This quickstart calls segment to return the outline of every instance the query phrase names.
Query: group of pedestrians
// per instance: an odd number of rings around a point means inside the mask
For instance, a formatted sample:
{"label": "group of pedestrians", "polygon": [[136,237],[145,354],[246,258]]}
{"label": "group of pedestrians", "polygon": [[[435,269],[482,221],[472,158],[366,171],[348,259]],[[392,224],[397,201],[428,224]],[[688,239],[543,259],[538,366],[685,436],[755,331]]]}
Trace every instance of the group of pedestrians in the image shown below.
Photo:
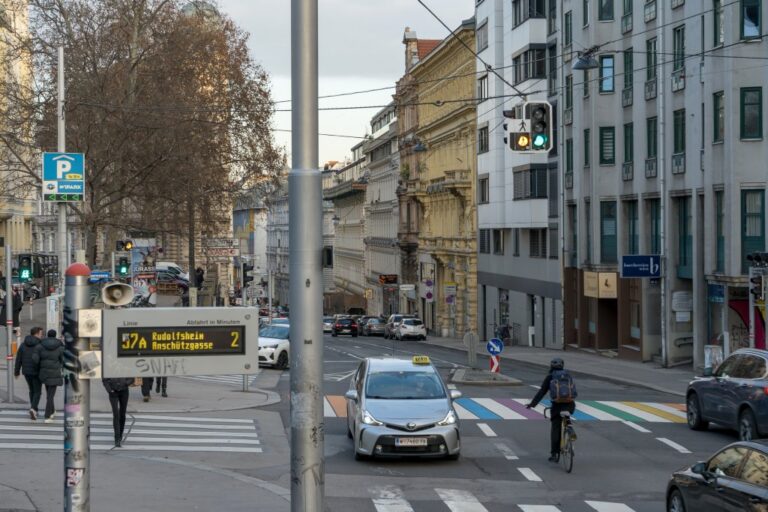
{"label": "group of pedestrians", "polygon": [[47,337],[43,338],[43,328],[34,326],[17,351],[14,372],[16,378],[23,374],[28,385],[30,405],[29,413],[31,420],[36,421],[39,413],[39,405],[43,385],[46,389],[45,422],[49,423],[53,421],[55,415],[54,400],[57,388],[63,384],[64,344],[56,337],[57,333],[54,329],[47,332]]}

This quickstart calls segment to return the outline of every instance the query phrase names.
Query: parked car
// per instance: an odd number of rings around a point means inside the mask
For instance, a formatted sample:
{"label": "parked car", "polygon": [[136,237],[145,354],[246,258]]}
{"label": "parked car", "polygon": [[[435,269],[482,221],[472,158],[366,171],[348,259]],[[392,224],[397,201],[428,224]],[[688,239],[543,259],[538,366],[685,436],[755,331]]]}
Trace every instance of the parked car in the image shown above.
{"label": "parked car", "polygon": [[329,333],[333,331],[334,319],[332,316],[324,316],[323,319],[323,332],[325,333]]}
{"label": "parked car", "polygon": [[768,434],[768,351],[757,349],[740,349],[729,356],[718,368],[713,376],[697,378],[689,384],[686,397],[688,426],[692,429],[697,430],[706,429],[710,421],[737,431],[741,440],[748,441]]}
{"label": "parked car", "polygon": [[358,337],[358,324],[351,318],[341,318],[336,320],[332,332],[332,336],[335,337],[341,334],[348,334],[354,337]]}
{"label": "parked car", "polygon": [[367,320],[361,327],[362,333],[365,336],[381,335],[382,337],[384,334],[385,322],[380,318],[376,317],[372,317]]}
{"label": "parked car", "polygon": [[415,315],[392,314],[387,321],[385,325],[384,338],[387,339],[395,337],[397,328],[403,318],[415,318]]}
{"label": "parked car", "polygon": [[416,318],[404,318],[397,327],[395,337],[399,340],[410,339],[423,340],[427,340],[426,329],[422,321]]}
{"label": "parked car", "polygon": [[765,511],[768,507],[768,443],[765,441],[736,442],[725,447],[705,462],[700,462],[673,473],[667,487],[666,508],[668,512],[722,511],[729,512]]}
{"label": "parked car", "polygon": [[290,354],[289,325],[285,324],[264,325],[259,331],[258,346],[259,344],[259,364],[270,366],[280,369],[284,369],[288,367]]}
{"label": "parked car", "polygon": [[410,359],[376,358],[367,358],[363,360],[351,380],[349,389],[346,394],[348,438],[353,439],[355,458],[397,456],[425,456],[458,459],[460,454],[460,441],[459,420],[452,401],[462,396],[458,390],[448,390],[439,374],[427,356],[417,356]]}

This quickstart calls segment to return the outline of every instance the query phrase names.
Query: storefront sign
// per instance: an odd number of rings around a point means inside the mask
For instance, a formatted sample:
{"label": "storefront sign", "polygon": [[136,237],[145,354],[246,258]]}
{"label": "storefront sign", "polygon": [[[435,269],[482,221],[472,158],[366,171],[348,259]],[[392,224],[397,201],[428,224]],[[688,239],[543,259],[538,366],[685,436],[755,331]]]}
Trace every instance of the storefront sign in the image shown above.
{"label": "storefront sign", "polygon": [[598,289],[598,273],[585,271],[583,274],[583,282],[584,296],[598,298],[599,294]]}
{"label": "storefront sign", "polygon": [[598,274],[598,297],[602,299],[614,299],[618,297],[617,282],[617,275],[613,272],[602,272]]}

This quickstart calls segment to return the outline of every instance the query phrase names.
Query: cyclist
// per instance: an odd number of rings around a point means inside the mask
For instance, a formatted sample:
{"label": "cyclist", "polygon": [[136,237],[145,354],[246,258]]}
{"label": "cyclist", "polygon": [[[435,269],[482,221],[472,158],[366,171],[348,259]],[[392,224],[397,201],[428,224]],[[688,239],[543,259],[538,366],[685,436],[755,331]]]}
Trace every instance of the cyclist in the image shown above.
{"label": "cyclist", "polygon": [[[566,411],[572,414],[575,409],[575,401],[576,393],[572,378],[568,372],[564,370],[564,360],[558,357],[551,359],[550,369],[539,390],[531,402],[526,405],[527,408],[536,407],[546,393],[550,392],[551,404],[551,451],[550,462],[558,462],[560,454],[560,444],[562,417],[561,412]],[[566,383],[567,389],[560,391],[557,384]]]}

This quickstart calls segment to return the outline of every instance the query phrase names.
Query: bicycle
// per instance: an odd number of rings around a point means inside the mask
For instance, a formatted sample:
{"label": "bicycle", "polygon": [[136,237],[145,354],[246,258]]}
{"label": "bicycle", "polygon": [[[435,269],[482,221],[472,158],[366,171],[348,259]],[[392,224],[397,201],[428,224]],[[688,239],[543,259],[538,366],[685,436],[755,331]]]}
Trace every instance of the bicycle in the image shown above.
{"label": "bicycle", "polygon": [[[571,473],[573,468],[574,450],[574,444],[577,438],[574,427],[574,420],[571,414],[567,411],[561,411],[561,416],[563,419],[561,423],[560,450],[560,461],[567,473]],[[551,407],[544,408],[544,416],[548,419],[548,411],[551,416]]]}

